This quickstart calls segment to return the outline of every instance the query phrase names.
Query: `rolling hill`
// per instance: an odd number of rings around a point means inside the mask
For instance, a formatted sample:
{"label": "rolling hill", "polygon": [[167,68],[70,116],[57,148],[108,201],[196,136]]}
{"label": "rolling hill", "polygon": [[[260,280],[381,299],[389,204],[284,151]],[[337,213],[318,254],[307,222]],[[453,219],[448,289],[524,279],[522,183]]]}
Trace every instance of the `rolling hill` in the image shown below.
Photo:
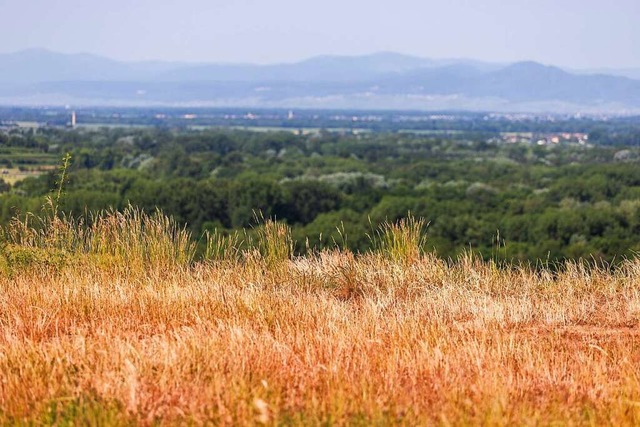
{"label": "rolling hill", "polygon": [[361,56],[321,56],[294,63],[265,65],[245,64],[195,64],[164,62],[123,62],[88,54],[62,54],[40,49],[0,55],[0,103],[24,105],[60,104],[147,106],[160,105],[224,106],[302,108],[437,109],[566,112],[571,111],[631,112],[640,110],[640,81],[626,77],[599,73],[571,72],[533,62],[522,62],[511,64],[495,64],[463,59],[435,60],[387,52]]}

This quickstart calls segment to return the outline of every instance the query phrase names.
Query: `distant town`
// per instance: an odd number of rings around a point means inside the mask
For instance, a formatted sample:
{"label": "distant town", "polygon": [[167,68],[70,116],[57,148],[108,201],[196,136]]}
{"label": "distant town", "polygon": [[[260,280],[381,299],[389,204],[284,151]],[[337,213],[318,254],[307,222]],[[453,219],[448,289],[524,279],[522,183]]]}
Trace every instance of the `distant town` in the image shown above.
{"label": "distant town", "polygon": [[193,109],[95,108],[66,106],[37,108],[11,107],[0,108],[0,131],[7,132],[18,129],[66,128],[73,129],[94,129],[102,127],[151,127],[185,129],[227,128],[269,132],[285,131],[302,135],[326,132],[355,135],[372,132],[412,133],[440,137],[482,140],[489,143],[550,145],[559,144],[586,145],[594,141],[589,134],[604,129],[619,129],[615,133],[607,132],[608,137],[636,131],[640,126],[640,118],[599,115],[522,114],[496,113],[442,112],[437,113],[384,111],[306,110],[280,109],[265,110],[231,109]]}

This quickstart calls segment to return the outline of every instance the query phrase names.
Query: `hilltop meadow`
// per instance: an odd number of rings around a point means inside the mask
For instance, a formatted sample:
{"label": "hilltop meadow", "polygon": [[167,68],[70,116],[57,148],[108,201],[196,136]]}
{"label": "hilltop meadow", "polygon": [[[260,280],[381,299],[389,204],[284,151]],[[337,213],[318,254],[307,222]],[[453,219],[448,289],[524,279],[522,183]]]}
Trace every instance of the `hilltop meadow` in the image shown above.
{"label": "hilltop meadow", "polygon": [[136,208],[98,213],[85,222],[57,213],[57,201],[51,196],[43,214],[17,218],[4,230],[0,261],[0,423],[12,425],[128,425],[210,424],[322,425],[511,424],[637,425],[640,421],[640,287],[640,261],[633,257],[615,265],[569,260],[553,269],[481,259],[469,252],[448,261],[424,251],[426,221],[413,217],[383,224],[372,234],[372,250],[357,254],[342,248],[315,250],[295,257],[289,226],[266,219],[249,234],[207,234],[204,255],[195,260],[196,245],[187,231],[162,213],[147,214]]}

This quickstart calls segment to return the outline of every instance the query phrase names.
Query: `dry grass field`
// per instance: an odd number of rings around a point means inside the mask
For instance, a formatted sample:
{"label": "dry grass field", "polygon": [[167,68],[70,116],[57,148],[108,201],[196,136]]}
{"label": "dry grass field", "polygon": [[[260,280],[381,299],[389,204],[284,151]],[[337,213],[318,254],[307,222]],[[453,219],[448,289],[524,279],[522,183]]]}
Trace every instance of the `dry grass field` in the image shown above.
{"label": "dry grass field", "polygon": [[17,168],[2,168],[0,171],[0,176],[3,180],[9,184],[14,185],[15,183],[25,179],[29,177],[36,177],[42,174],[42,171],[26,170],[20,170]]}
{"label": "dry grass field", "polygon": [[19,169],[21,168],[11,167],[13,168],[0,167],[0,179],[13,186],[18,182],[23,180],[27,178],[37,177],[49,171],[56,169],[56,165],[39,165],[34,167]]}
{"label": "dry grass field", "polygon": [[209,236],[207,258],[195,262],[189,237],[169,219],[129,209],[125,214],[104,213],[93,218],[90,226],[57,217],[17,221],[4,232],[0,263],[0,425],[149,425],[153,424],[274,425],[639,425],[640,413],[640,259],[629,260],[614,268],[570,262],[553,270],[487,263],[468,255],[447,262],[420,251],[423,223],[414,219],[380,228],[377,251],[358,255],[335,249],[295,259],[286,227],[267,220],[251,250],[237,251],[237,236]]}

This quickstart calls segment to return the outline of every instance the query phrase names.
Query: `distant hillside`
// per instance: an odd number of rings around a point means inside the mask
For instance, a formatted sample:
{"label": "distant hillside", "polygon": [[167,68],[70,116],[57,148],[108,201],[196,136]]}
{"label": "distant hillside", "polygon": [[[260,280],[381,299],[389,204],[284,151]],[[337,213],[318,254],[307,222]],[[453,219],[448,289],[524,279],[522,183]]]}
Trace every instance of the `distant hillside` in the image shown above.
{"label": "distant hillside", "polygon": [[91,54],[64,54],[52,52],[44,49],[29,49],[23,51],[7,54],[0,54],[0,83],[34,83],[50,81],[81,81],[85,80],[100,81],[145,80],[182,65],[177,63],[155,62],[148,62],[126,63]]}
{"label": "distant hillside", "polygon": [[529,62],[501,65],[464,59],[450,60],[435,60],[393,53],[380,53],[362,56],[320,56],[296,63],[267,65],[241,64],[193,64],[162,62],[127,63],[87,54],[68,55],[38,49],[0,55],[0,104],[59,104],[63,103],[107,105],[189,105],[265,107],[436,109],[538,111],[640,111],[640,81],[625,77],[601,74],[571,73],[555,67]]}
{"label": "distant hillside", "polygon": [[121,62],[90,54],[61,54],[42,49],[30,49],[14,53],[0,55],[0,82],[36,83],[58,81],[161,81],[172,82],[195,81],[362,81],[374,79],[384,75],[457,63],[472,63],[479,68],[489,69],[498,67],[495,65],[471,60],[434,60],[388,52],[359,56],[319,56],[295,63],[266,65],[246,64],[193,64],[166,62]]}
{"label": "distant hillside", "polygon": [[573,70],[566,70],[578,74],[601,74],[608,75],[625,77],[633,79],[640,80],[640,68],[624,68],[620,69],[610,68],[601,68],[597,69],[593,69],[579,70],[581,69]]}

